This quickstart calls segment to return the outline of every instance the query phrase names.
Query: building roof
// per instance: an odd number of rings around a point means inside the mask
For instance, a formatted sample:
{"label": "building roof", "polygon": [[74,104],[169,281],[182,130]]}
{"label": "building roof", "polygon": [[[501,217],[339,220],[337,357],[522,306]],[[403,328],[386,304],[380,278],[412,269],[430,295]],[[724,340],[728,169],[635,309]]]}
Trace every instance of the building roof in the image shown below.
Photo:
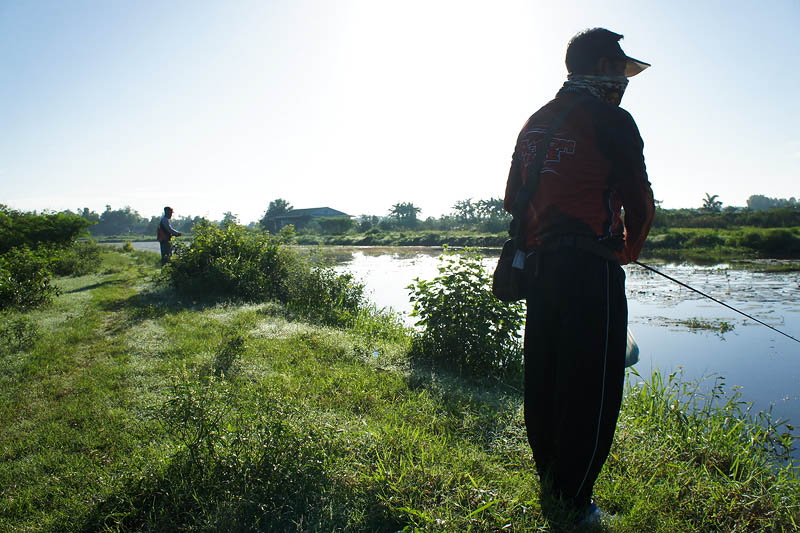
{"label": "building roof", "polygon": [[273,217],[276,219],[293,219],[307,217],[315,218],[324,217],[345,217],[352,218],[352,216],[340,211],[327,207],[319,207],[315,208],[293,209],[284,214]]}

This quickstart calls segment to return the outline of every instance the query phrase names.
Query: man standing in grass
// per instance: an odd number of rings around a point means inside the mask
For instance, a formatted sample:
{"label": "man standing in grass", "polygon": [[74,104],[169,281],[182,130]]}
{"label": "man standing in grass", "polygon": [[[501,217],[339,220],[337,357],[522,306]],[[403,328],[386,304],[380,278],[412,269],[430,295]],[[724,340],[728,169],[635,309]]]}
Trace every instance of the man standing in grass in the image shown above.
{"label": "man standing in grass", "polygon": [[161,257],[161,266],[165,265],[169,260],[172,251],[171,244],[171,238],[174,236],[180,236],[183,234],[170,226],[170,220],[173,214],[173,209],[167,205],[164,209],[164,215],[161,219],[157,231],[157,239],[160,243]]}
{"label": "man standing in grass", "polygon": [[[541,482],[543,511],[566,510],[583,522],[598,522],[603,515],[592,499],[593,486],[610,451],[622,398],[627,331],[627,303],[625,293],[625,274],[620,265],[637,259],[653,221],[654,201],[643,158],[643,143],[631,114],[618,107],[629,78],[650,66],[625,55],[619,43],[623,36],[598,27],[578,34],[569,43],[566,55],[568,78],[554,99],[532,115],[518,136],[503,205],[510,212],[522,185],[529,179],[528,170],[538,150],[546,149],[537,188],[525,206],[523,202],[526,258],[527,308],[525,339],[525,424]],[[540,146],[556,117],[565,117],[546,148]]]}

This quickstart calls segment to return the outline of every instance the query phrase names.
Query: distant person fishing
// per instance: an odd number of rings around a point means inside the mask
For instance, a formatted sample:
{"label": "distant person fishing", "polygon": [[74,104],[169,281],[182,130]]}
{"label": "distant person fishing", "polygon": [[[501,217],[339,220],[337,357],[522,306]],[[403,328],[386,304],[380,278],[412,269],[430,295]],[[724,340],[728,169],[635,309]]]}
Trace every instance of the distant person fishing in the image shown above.
{"label": "distant person fishing", "polygon": [[623,265],[637,260],[653,221],[655,209],[653,195],[645,168],[642,139],[631,115],[619,106],[630,78],[651,65],[626,56],[619,43],[623,36],[602,28],[594,28],[578,34],[570,40],[566,54],[567,80],[554,99],[532,115],[518,136],[505,193],[504,208],[514,215],[516,268],[522,267],[527,310],[524,346],[524,414],[527,434],[541,482],[543,512],[564,508],[581,523],[599,523],[604,515],[592,499],[593,487],[611,448],[622,399],[627,338],[627,305]]}
{"label": "distant person fishing", "polygon": [[161,265],[164,266],[169,260],[172,253],[171,238],[174,236],[180,236],[183,234],[175,229],[169,224],[174,212],[171,207],[167,206],[164,209],[164,214],[159,223],[157,231],[157,239],[160,243],[161,259]]}

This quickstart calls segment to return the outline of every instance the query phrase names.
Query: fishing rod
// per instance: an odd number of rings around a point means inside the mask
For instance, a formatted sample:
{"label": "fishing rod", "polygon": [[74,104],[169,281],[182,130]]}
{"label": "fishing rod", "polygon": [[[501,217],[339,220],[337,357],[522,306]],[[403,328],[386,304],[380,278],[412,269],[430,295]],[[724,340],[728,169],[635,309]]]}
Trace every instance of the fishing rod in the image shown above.
{"label": "fishing rod", "polygon": [[776,332],[781,334],[796,342],[800,343],[800,340],[756,318],[733,307],[680,281],[649,266],[638,261],[632,261],[637,265],[666,278],[671,281],[676,283],[709,299],[750,319],[771,329]]}

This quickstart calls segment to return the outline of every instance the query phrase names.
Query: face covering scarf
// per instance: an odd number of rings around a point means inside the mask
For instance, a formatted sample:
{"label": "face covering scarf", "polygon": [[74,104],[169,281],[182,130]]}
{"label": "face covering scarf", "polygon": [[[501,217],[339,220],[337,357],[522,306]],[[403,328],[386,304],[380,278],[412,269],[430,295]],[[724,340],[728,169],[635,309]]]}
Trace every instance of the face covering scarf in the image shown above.
{"label": "face covering scarf", "polygon": [[613,105],[619,106],[623,95],[628,83],[628,79],[623,76],[570,75],[559,92],[587,92],[599,99]]}

